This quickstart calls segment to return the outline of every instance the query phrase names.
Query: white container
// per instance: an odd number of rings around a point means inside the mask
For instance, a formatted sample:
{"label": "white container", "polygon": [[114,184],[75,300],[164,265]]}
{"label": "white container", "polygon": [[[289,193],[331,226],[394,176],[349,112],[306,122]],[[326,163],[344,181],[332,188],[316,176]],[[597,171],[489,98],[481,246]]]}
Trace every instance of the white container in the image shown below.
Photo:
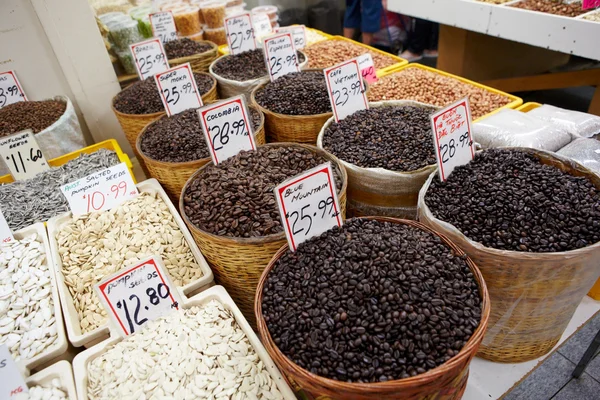
{"label": "white container", "polygon": [[[63,225],[72,219],[72,213],[68,212],[48,220],[48,231],[50,242],[50,246],[54,260],[55,273],[66,325],[69,341],[76,347],[84,346],[89,347],[109,337],[109,322],[87,333],[82,333],[80,327],[78,313],[73,303],[73,299],[66,285],[62,271],[63,263],[58,251],[58,244],[55,237]],[[201,253],[183,220],[162,187],[156,179],[149,179],[136,185],[139,191],[158,195],[166,204],[174,218],[177,225],[183,234],[197,263],[202,271],[203,275],[200,279],[194,281],[182,287],[177,287],[183,296],[192,296],[215,284],[212,271]]]}
{"label": "white container", "polygon": [[55,270],[54,263],[48,236],[46,229],[43,223],[37,223],[13,233],[14,238],[18,240],[24,239],[34,233],[37,233],[37,241],[43,242],[46,258],[46,262],[49,269],[49,275],[54,311],[55,322],[57,330],[57,338],[53,345],[47,348],[41,353],[32,358],[18,360],[17,365],[28,374],[32,370],[43,365],[48,365],[54,362],[66,353],[68,346],[67,337],[65,333],[64,325],[56,279],[54,271]]}
{"label": "white container", "polygon": [[77,400],[76,390],[74,382],[72,365],[66,361],[60,361],[27,378],[26,379],[26,384],[30,387],[38,385],[46,386],[51,384],[52,380],[59,379],[61,384],[60,389],[64,391],[67,395],[69,400]]}
{"label": "white container", "polygon": [[[284,398],[292,400],[296,399],[294,394],[253,330],[223,286],[215,286],[191,298],[184,300],[183,308],[188,308],[205,304],[212,300],[217,300],[227,309],[231,311],[236,321],[248,338],[252,346],[270,374]],[[87,389],[88,385],[88,364],[96,358],[104,353],[113,345],[122,340],[114,328],[111,332],[111,338],[97,345],[82,352],[76,356],[73,362],[77,394],[80,399],[88,399]]]}

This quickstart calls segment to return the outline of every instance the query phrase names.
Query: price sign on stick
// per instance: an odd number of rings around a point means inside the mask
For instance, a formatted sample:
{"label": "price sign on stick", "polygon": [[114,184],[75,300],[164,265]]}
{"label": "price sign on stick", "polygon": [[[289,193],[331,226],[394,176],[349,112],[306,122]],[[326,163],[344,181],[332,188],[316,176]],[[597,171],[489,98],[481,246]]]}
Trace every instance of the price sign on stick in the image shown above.
{"label": "price sign on stick", "polygon": [[278,33],[283,32],[288,32],[292,33],[294,40],[294,45],[296,49],[300,50],[306,47],[307,40],[306,39],[306,30],[304,25],[293,26],[276,28],[274,31]]}
{"label": "price sign on stick", "polygon": [[327,84],[329,96],[336,122],[352,114],[357,111],[369,108],[361,73],[356,59],[352,59],[332,67],[324,69],[324,72]]}
{"label": "price sign on stick", "polygon": [[139,77],[143,80],[158,73],[166,71],[169,67],[164,49],[160,40],[155,38],[149,40],[130,45],[131,50]]}
{"label": "price sign on stick", "polygon": [[254,31],[255,38],[259,41],[264,37],[271,34],[273,32],[270,20],[268,15],[264,13],[259,13],[261,14],[252,15],[252,19]]}
{"label": "price sign on stick", "polygon": [[445,181],[451,173],[455,167],[466,164],[474,158],[475,152],[471,131],[471,113],[468,98],[464,98],[432,115],[431,120],[439,172],[441,181]]}
{"label": "price sign on stick", "polygon": [[0,210],[0,240],[2,243],[6,243],[11,241],[15,239],[14,238],[11,230],[8,223],[5,218],[2,212]]}
{"label": "price sign on stick", "polygon": [[28,393],[28,387],[17,365],[13,359],[7,344],[0,345],[0,399],[7,399],[16,398],[16,395]]}
{"label": "price sign on stick", "polygon": [[273,81],[282,76],[291,73],[300,71],[297,58],[297,54],[293,42],[293,38],[291,33],[287,32],[285,33],[278,33],[263,39],[263,42],[265,61],[271,81]]}
{"label": "price sign on stick", "polygon": [[200,108],[203,104],[189,62],[172,68],[162,73],[155,75],[155,79],[160,92],[162,101],[168,115],[169,116],[177,114],[190,108]]}
{"label": "price sign on stick", "polygon": [[126,163],[122,163],[117,165],[92,174],[71,183],[61,186],[61,191],[68,201],[70,208],[74,215],[79,215],[91,212],[109,210],[117,206],[123,202],[136,196],[138,191],[132,179]]}
{"label": "price sign on stick", "polygon": [[177,38],[177,32],[173,16],[171,11],[163,11],[165,12],[160,12],[149,14],[153,35],[154,37],[158,37],[162,43],[178,39]]}
{"label": "price sign on stick", "polygon": [[286,236],[291,250],[295,251],[300,243],[320,234],[333,227],[342,225],[342,219],[340,213],[340,208],[335,185],[334,177],[330,163],[325,163],[284,182],[275,188],[275,193]]}
{"label": "price sign on stick", "polygon": [[0,139],[0,155],[9,169],[13,177],[17,180],[21,180],[31,178],[40,172],[46,171],[50,168],[42,152],[39,147],[31,130],[26,130]]}
{"label": "price sign on stick", "polygon": [[8,71],[6,72],[0,72],[0,108],[10,104],[22,101],[26,101],[28,100],[16,75],[15,71]]}
{"label": "price sign on stick", "polygon": [[362,77],[370,84],[377,82],[378,79],[376,73],[373,60],[371,54],[365,53],[357,58]]}
{"label": "price sign on stick", "polygon": [[244,150],[255,150],[256,146],[251,125],[251,120],[248,113],[243,95],[242,95],[200,108],[198,112],[201,124],[208,146],[214,164],[217,165],[224,160],[233,156]]}
{"label": "price sign on stick", "polygon": [[122,335],[127,336],[139,331],[147,322],[166,315],[180,308],[181,302],[181,297],[176,287],[172,284],[160,257],[152,256],[141,261],[132,266],[127,267],[106,278],[95,286],[95,290],[108,313]]}
{"label": "price sign on stick", "polygon": [[252,20],[250,13],[244,13],[234,16],[225,18],[226,37],[231,54],[235,55],[247,51],[256,49],[257,45],[256,44]]}

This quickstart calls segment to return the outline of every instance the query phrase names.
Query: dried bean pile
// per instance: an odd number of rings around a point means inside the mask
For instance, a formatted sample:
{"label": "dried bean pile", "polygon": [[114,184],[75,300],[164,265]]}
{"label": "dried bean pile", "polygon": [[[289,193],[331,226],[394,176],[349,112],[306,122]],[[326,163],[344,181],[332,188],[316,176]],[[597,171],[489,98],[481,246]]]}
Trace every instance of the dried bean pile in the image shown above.
{"label": "dried bean pile", "polygon": [[55,123],[64,113],[66,109],[66,102],[53,100],[47,100],[43,101],[26,101],[14,103],[6,106],[0,109],[0,136],[6,136],[23,130],[30,129],[35,133],[38,133]]}
{"label": "dried bean pile", "polygon": [[349,382],[380,382],[414,376],[440,365],[459,353],[480,323],[481,303],[477,284],[465,260],[431,233],[406,225],[358,219],[350,219],[345,224],[300,244],[296,252],[287,251],[275,264],[267,278],[263,294],[262,313],[274,342],[286,356],[302,367],[319,376]]}
{"label": "dried bean pile", "polygon": [[600,12],[597,12],[590,14],[584,17],[583,18],[583,19],[596,22],[600,22]]}
{"label": "dried bean pile", "polygon": [[[170,117],[164,117],[153,123],[147,128],[142,137],[141,142],[141,148],[144,155],[156,160],[166,162],[187,162],[206,158],[210,156],[197,111],[196,109],[190,109]],[[254,132],[259,128],[261,116],[260,112],[252,108],[248,108],[251,116]]]}
{"label": "dried bean pile", "polygon": [[369,101],[376,101],[397,99],[412,100],[437,106],[446,106],[466,96],[469,98],[473,119],[478,118],[511,102],[509,98],[460,81],[456,79],[418,68],[408,68],[393,74],[387,75],[371,86],[368,95]]}
{"label": "dried bean pile", "polygon": [[[215,74],[226,79],[237,81],[244,81],[257,79],[268,76],[265,61],[263,49],[256,49],[235,55],[229,55],[219,58],[212,69]],[[298,59],[299,63],[303,63],[306,59],[301,52],[297,52]]]}
{"label": "dried bean pile", "polygon": [[[283,147],[261,146],[255,151],[243,151],[216,166],[212,164],[207,165],[202,173],[191,182],[184,193],[184,211],[191,223],[201,229],[220,236],[239,237],[247,238],[264,236],[278,233],[283,231],[274,193],[273,188],[285,180],[328,161],[307,149],[296,147]],[[335,168],[334,170],[337,190],[341,189],[341,180]]]}
{"label": "dried bean pile", "polygon": [[166,53],[168,59],[174,59],[184,57],[188,57],[194,55],[203,53],[212,49],[212,46],[207,43],[200,43],[190,39],[186,38],[174,40],[168,42],[164,44],[164,49]]}
{"label": "dried bean pile", "polygon": [[[164,107],[154,77],[150,77],[142,81],[137,82],[120,92],[116,97],[113,104],[115,109],[120,112],[126,114],[151,114],[164,111]],[[198,88],[199,94],[202,96],[207,93],[212,87],[215,81],[211,76],[204,74],[194,73],[194,77]]]}
{"label": "dried bean pile", "polygon": [[323,138],[323,145],[324,149],[345,161],[363,168],[383,168],[394,171],[413,171],[432,164],[436,162],[430,118],[435,109],[411,106],[384,106],[356,112],[337,123],[332,123],[325,132]]}
{"label": "dried bean pile", "polygon": [[537,158],[523,151],[508,149],[489,149],[477,154],[474,160],[464,166],[457,167],[444,184],[435,176],[425,196],[425,202],[435,217],[453,225],[469,238],[488,247],[504,250],[528,252],[549,252],[566,251],[588,246],[600,241],[600,192],[587,178],[572,176],[553,166],[541,164]]}
{"label": "dried bean pile", "polygon": [[397,63],[398,61],[391,57],[347,41],[339,40],[326,40],[315,43],[303,49],[308,59],[308,68],[324,68],[329,67],[359,56],[366,53],[370,53],[376,69],[381,69]]}
{"label": "dried bean pile", "polygon": [[67,395],[62,387],[60,379],[55,378],[48,384],[29,386],[29,390],[28,393],[19,393],[10,398],[12,399],[17,400],[55,400],[68,399]]}
{"label": "dried bean pile", "polygon": [[496,4],[501,4],[506,3],[514,0],[476,0],[478,1],[487,3]]}
{"label": "dried bean pile", "polygon": [[279,78],[274,82],[269,82],[262,88],[256,92],[256,100],[259,105],[272,112],[288,115],[312,115],[332,112],[324,75],[321,71],[303,71],[301,72],[288,74]]}
{"label": "dried bean pile", "polygon": [[61,186],[75,181],[88,175],[118,164],[119,160],[115,152],[103,149],[90,154],[83,154],[79,157],[63,165],[38,174],[30,179],[18,181],[0,186],[0,208],[13,232],[37,222],[44,222],[55,216],[70,210],[67,200],[60,190]]}
{"label": "dried bean pile", "polygon": [[581,2],[578,2],[570,4],[563,3],[562,1],[542,0],[523,0],[509,6],[512,7],[558,15],[570,17],[575,17],[590,11],[588,10],[583,10]]}

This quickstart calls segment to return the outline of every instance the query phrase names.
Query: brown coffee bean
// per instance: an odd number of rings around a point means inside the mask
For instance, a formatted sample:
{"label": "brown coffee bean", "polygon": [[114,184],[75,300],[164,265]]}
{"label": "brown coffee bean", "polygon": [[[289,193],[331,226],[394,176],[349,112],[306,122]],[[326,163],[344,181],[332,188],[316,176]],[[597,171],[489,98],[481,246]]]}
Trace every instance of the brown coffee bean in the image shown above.
{"label": "brown coffee bean", "polygon": [[[264,53],[262,49],[257,49],[248,51],[235,55],[227,55],[218,59],[218,60],[213,66],[212,71],[217,75],[224,78],[236,81],[244,81],[262,78],[269,76],[265,62]],[[299,52],[297,54],[299,63],[305,62],[305,56]]]}
{"label": "brown coffee bean", "polygon": [[523,0],[509,6],[512,7],[541,12],[570,17],[575,17],[590,11],[582,9],[581,1],[568,4],[561,1],[543,0]]}
{"label": "brown coffee bean", "polygon": [[207,43],[200,43],[195,41],[188,38],[184,38],[180,39],[174,40],[168,42],[164,44],[164,48],[166,55],[168,59],[174,59],[183,57],[187,57],[203,53],[208,51],[212,49],[211,45]]}
{"label": "brown coffee bean", "polygon": [[66,102],[53,100],[46,100],[44,101],[24,101],[11,104],[0,109],[0,136],[6,136],[23,130],[30,129],[36,134],[55,123],[64,113],[66,109]]}

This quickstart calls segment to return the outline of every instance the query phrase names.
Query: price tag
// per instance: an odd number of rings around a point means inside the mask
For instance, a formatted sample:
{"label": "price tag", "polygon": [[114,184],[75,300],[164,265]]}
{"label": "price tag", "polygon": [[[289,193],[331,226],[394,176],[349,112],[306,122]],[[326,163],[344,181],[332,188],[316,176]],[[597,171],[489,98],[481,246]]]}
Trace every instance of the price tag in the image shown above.
{"label": "price tag", "polygon": [[28,100],[16,75],[15,71],[9,71],[5,72],[0,72],[0,108],[1,108],[7,105],[22,101],[26,101]]}
{"label": "price tag", "polygon": [[475,154],[474,144],[471,132],[471,113],[468,98],[465,98],[439,111],[431,116],[431,121],[434,139],[436,146],[436,154],[440,177],[441,181],[445,181],[451,173],[455,167],[466,164],[474,158]]}
{"label": "price tag", "polygon": [[265,61],[271,81],[274,81],[278,78],[287,74],[300,71],[300,70],[297,58],[297,53],[293,43],[293,38],[291,33],[287,32],[285,33],[278,33],[263,39],[263,45],[264,49]]}
{"label": "price tag", "polygon": [[200,108],[198,111],[202,128],[208,145],[213,163],[217,165],[224,160],[234,156],[243,150],[256,150],[256,145],[254,139],[251,123],[243,95],[235,97]]}
{"label": "price tag", "polygon": [[275,193],[286,236],[291,250],[295,251],[298,245],[314,236],[317,236],[335,226],[342,226],[339,203],[336,191],[334,177],[330,163],[325,163],[284,182],[275,188]]}
{"label": "price tag", "polygon": [[246,51],[253,50],[257,48],[252,21],[250,13],[244,13],[234,16],[225,18],[225,24],[227,40],[231,54],[235,55]]}
{"label": "price tag", "polygon": [[16,396],[16,395],[28,393],[28,387],[17,365],[13,359],[9,350],[6,344],[0,345],[0,399],[9,399]]}
{"label": "price tag", "polygon": [[325,78],[327,83],[329,96],[336,122],[360,110],[368,109],[368,103],[358,63],[356,59],[351,59],[335,66],[324,69]]}
{"label": "price tag", "polygon": [[139,331],[148,322],[168,314],[179,309],[181,303],[181,297],[176,287],[171,281],[160,256],[151,256],[132,266],[127,267],[111,275],[94,286],[102,303],[121,334],[125,337]]}
{"label": "price tag", "polygon": [[274,31],[278,33],[283,32],[292,32],[294,39],[294,45],[296,49],[300,50],[305,47],[307,42],[306,37],[306,30],[304,25],[299,25],[295,26],[292,26],[276,28]]}
{"label": "price tag", "polygon": [[127,166],[124,162],[117,165],[89,175],[71,183],[61,186],[61,190],[68,202],[71,210],[75,216],[91,212],[109,210],[117,206],[123,202],[136,196],[138,191],[133,181]]}
{"label": "price tag", "polygon": [[169,67],[164,49],[160,40],[155,38],[149,40],[130,45],[138,74],[141,80],[143,80],[158,73],[164,72],[169,69]]}
{"label": "price tag", "polygon": [[154,76],[156,82],[160,93],[162,101],[168,115],[168,117],[191,108],[200,108],[203,104],[189,62],[172,68],[164,72]]}
{"label": "price tag", "polygon": [[162,43],[178,39],[177,38],[177,32],[173,16],[171,11],[165,11],[149,14],[153,35],[154,37],[158,37]]}
{"label": "price tag", "polygon": [[262,43],[261,39],[266,36],[271,34],[273,32],[270,20],[268,15],[264,13],[259,13],[261,14],[252,15],[252,19],[254,31],[255,38],[261,43]]}
{"label": "price tag", "polygon": [[364,79],[370,84],[377,82],[378,78],[377,77],[376,72],[372,58],[371,54],[366,53],[356,58],[358,62],[362,77]]}
{"label": "price tag", "polygon": [[582,7],[584,10],[600,7],[600,0],[583,0]]}
{"label": "price tag", "polygon": [[0,239],[2,243],[6,243],[11,241],[15,239],[14,238],[11,230],[10,227],[3,214],[0,209]]}
{"label": "price tag", "polygon": [[50,169],[50,168],[31,130],[26,130],[0,139],[0,155],[5,162],[15,180],[21,180],[31,178],[39,173]]}

